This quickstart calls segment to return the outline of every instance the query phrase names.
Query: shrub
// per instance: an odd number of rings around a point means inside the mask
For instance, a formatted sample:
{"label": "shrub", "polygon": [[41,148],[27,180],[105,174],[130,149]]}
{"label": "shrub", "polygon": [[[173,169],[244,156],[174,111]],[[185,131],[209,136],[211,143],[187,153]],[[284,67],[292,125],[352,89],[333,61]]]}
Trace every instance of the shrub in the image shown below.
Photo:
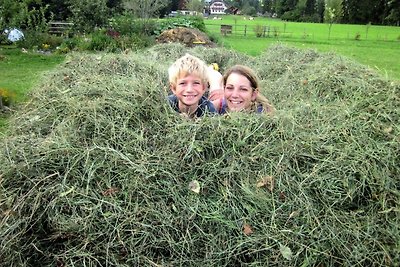
{"label": "shrub", "polygon": [[121,16],[117,16],[110,19],[109,22],[110,27],[118,32],[122,35],[127,35],[140,33],[141,29],[137,20],[131,15],[119,15]]}
{"label": "shrub", "polygon": [[272,32],[274,37],[279,37],[280,34],[279,27],[276,27],[276,26],[272,28]]}
{"label": "shrub", "polygon": [[89,33],[94,31],[98,27],[102,27],[106,26],[109,16],[110,10],[108,6],[106,0],[80,0],[78,1],[70,1],[70,8],[72,15],[71,19],[74,24],[73,29],[78,32]]}
{"label": "shrub", "polygon": [[0,88],[0,112],[4,111],[4,107],[10,107],[13,103],[15,99],[15,94],[11,91],[7,89],[3,88]]}
{"label": "shrub", "polygon": [[56,51],[56,53],[64,54],[75,50],[79,47],[79,43],[80,43],[82,38],[77,36],[74,37],[66,38],[65,38]]}
{"label": "shrub", "polygon": [[136,50],[144,48],[149,47],[155,44],[155,39],[154,37],[142,34],[134,34],[126,38],[129,40],[129,45],[125,48]]}
{"label": "shrub", "polygon": [[101,51],[116,52],[118,48],[118,44],[116,39],[111,36],[107,34],[106,35],[107,30],[97,30],[90,35],[90,39],[89,44],[87,48],[88,50]]}
{"label": "shrub", "polygon": [[0,44],[3,44],[8,45],[12,43],[12,42],[8,40],[7,35],[1,34],[0,35]]}
{"label": "shrub", "polygon": [[37,31],[29,31],[29,30],[24,32],[24,38],[16,42],[16,45],[21,48],[25,48],[30,49],[34,47],[38,47],[42,45],[44,43],[45,39],[45,34]]}
{"label": "shrub", "polygon": [[255,25],[253,29],[256,35],[256,37],[262,37],[262,36],[264,32],[264,27],[262,25],[256,24],[258,25]]}
{"label": "shrub", "polygon": [[203,32],[207,32],[206,29],[203,18],[202,18],[198,16],[179,16],[179,17],[164,19],[158,22],[157,27],[154,32],[154,34],[158,35],[164,31],[166,30],[175,28],[180,27],[192,28],[196,28]]}
{"label": "shrub", "polygon": [[35,48],[39,49],[43,48],[44,44],[48,48],[45,50],[53,50],[55,49],[62,44],[64,40],[63,37],[58,36],[36,31],[29,30],[25,32],[24,33],[24,39],[21,40],[16,42],[16,43],[18,47],[30,49]]}
{"label": "shrub", "polygon": [[310,22],[319,23],[321,22],[321,18],[318,14],[315,14],[311,15],[302,15],[299,20],[299,21],[304,22]]}
{"label": "shrub", "polygon": [[219,44],[223,44],[222,43],[221,35],[219,33],[211,32],[207,32],[207,36],[209,37],[211,42]]}
{"label": "shrub", "polygon": [[293,10],[291,11],[287,11],[280,17],[282,20],[293,21],[300,21],[300,18],[301,16],[298,10]]}

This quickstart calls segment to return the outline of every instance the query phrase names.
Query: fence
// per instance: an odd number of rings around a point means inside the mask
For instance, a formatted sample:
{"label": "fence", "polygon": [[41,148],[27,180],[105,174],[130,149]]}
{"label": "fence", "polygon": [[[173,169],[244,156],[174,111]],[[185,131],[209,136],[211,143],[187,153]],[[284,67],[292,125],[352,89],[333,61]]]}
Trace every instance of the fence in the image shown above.
{"label": "fence", "polygon": [[[228,36],[257,37],[285,39],[285,38],[315,40],[361,40],[359,39],[375,41],[393,41],[400,42],[400,32],[394,30],[388,33],[384,31],[376,31],[373,33],[368,33],[368,29],[363,33],[362,28],[345,31],[340,31],[340,33],[328,33],[328,26],[326,26],[326,30],[323,31],[305,27],[302,29],[300,28],[286,27],[286,23],[280,26],[272,25],[267,25],[253,24],[249,25],[237,24],[227,24],[229,23],[222,24],[210,23],[205,22],[206,28],[213,33],[218,33],[224,36]],[[377,29],[380,26],[376,26]],[[290,30],[286,29],[290,28]]]}
{"label": "fence", "polygon": [[50,34],[63,35],[67,34],[72,30],[73,24],[74,23],[56,21],[52,21],[48,23],[48,27],[49,29],[48,31]]}
{"label": "fence", "polygon": [[213,32],[220,32],[223,36],[232,35],[249,36],[251,35],[259,37],[269,37],[288,36],[292,36],[292,32],[288,32],[284,30],[279,29],[279,27],[274,27],[267,25],[262,26],[260,25],[235,25],[223,24],[219,25],[213,24],[206,24],[207,28],[208,28]]}

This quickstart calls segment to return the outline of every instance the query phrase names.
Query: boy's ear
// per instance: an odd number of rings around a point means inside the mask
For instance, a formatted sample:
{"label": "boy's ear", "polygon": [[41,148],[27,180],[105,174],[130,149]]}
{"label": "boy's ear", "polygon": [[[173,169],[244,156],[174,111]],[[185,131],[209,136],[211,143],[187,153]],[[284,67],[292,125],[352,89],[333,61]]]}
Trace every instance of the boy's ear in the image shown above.
{"label": "boy's ear", "polygon": [[171,83],[170,82],[170,87],[171,91],[175,94],[176,88],[175,84]]}

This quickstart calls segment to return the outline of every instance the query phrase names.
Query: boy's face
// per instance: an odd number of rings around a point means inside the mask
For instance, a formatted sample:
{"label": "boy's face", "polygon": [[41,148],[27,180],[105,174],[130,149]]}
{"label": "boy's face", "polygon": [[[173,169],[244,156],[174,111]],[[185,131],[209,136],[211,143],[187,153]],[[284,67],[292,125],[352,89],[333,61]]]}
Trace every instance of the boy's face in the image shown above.
{"label": "boy's face", "polygon": [[193,74],[188,75],[177,79],[176,87],[171,86],[172,91],[177,97],[180,103],[180,108],[182,104],[187,107],[197,108],[198,103],[201,98],[205,92],[206,88],[205,84],[202,81],[198,76]]}

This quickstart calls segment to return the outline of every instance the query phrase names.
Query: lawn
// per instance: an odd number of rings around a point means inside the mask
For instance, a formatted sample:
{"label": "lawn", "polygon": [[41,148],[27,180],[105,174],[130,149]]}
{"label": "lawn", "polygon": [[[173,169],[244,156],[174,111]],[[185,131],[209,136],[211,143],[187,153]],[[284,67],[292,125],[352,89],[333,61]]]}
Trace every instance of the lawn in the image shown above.
{"label": "lawn", "polygon": [[[243,16],[225,16],[220,20],[215,20],[209,19],[205,21],[208,31],[219,34],[221,24],[232,25],[233,34],[221,35],[221,41],[225,46],[254,56],[258,55],[268,47],[273,44],[280,43],[301,48],[312,48],[324,52],[331,51],[344,56],[348,57],[377,70],[383,75],[388,78],[400,80],[399,48],[400,42],[400,27],[369,25],[353,25],[335,24],[331,25],[331,33],[329,34],[329,24],[285,22],[277,19],[263,18],[254,18],[254,20],[244,20]],[[257,38],[253,29],[258,25],[265,31],[265,37]]]}
{"label": "lawn", "polygon": [[[20,102],[26,99],[27,93],[32,86],[39,80],[43,73],[43,72],[51,69],[63,61],[65,57],[64,55],[53,55],[34,53],[25,53],[13,46],[0,46],[0,88],[4,89],[13,94],[16,102]],[[7,120],[5,116],[0,114],[0,130],[6,124]]]}

